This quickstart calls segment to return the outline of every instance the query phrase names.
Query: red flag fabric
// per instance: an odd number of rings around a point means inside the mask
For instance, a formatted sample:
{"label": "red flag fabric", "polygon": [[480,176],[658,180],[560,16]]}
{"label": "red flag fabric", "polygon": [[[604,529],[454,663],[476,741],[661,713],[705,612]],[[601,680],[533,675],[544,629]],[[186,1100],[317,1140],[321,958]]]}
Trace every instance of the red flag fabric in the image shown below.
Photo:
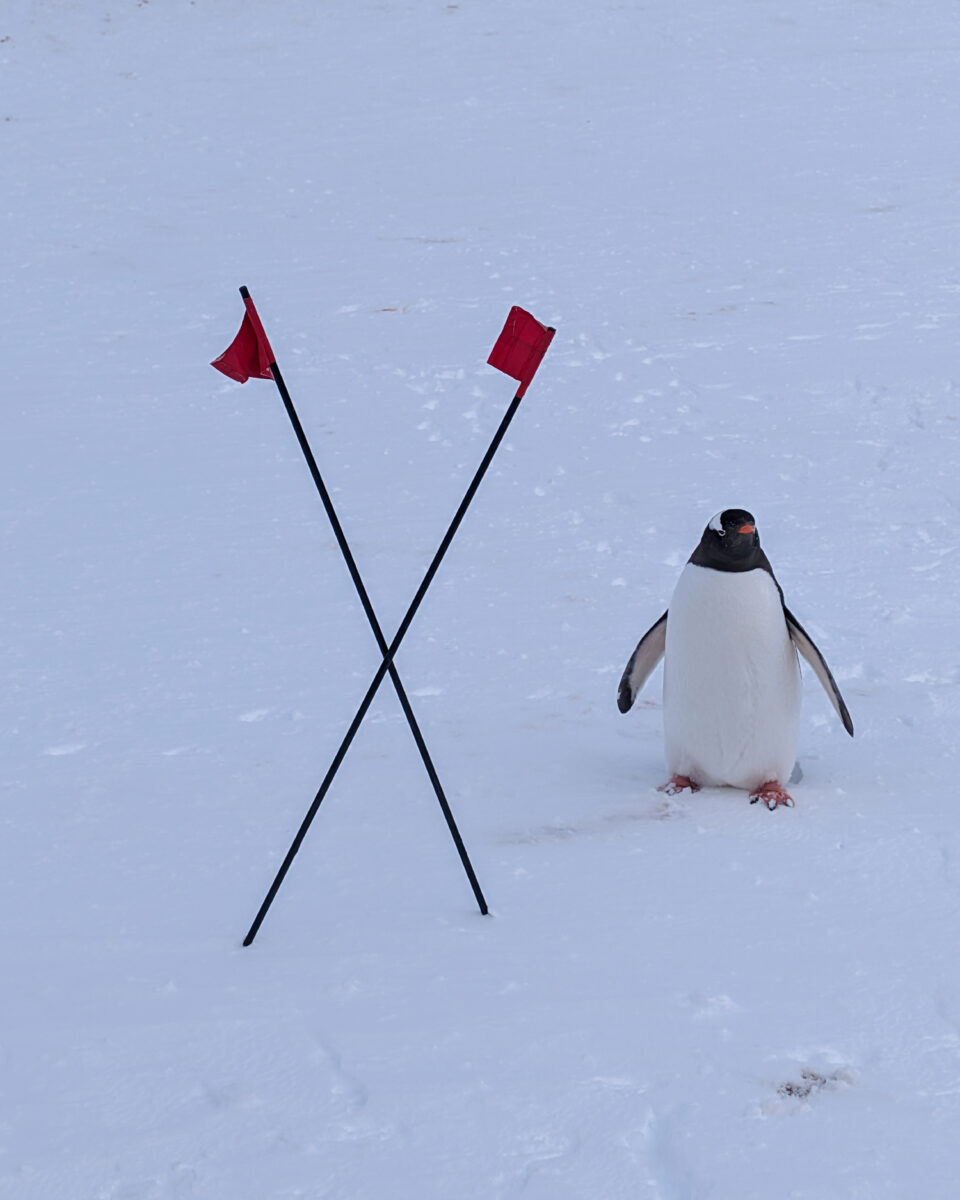
{"label": "red flag fabric", "polygon": [[533,378],[553,338],[555,330],[540,323],[528,312],[517,306],[512,306],[503,329],[488,359],[488,363],[509,376],[520,382],[517,398],[522,397]]}
{"label": "red flag fabric", "polygon": [[250,378],[273,378],[269,365],[276,361],[252,300],[248,295],[243,295],[246,311],[241,327],[232,343],[211,365],[224,374],[240,383],[244,383]]}

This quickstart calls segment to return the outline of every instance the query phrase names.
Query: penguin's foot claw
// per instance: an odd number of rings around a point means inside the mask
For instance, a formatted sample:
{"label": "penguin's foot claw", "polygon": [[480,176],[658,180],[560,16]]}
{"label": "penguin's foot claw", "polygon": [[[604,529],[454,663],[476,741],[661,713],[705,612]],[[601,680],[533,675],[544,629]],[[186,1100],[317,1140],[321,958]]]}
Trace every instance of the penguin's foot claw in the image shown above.
{"label": "penguin's foot claw", "polygon": [[774,811],[778,806],[794,807],[794,800],[777,781],[768,781],[760,786],[755,792],[751,794],[750,803],[753,804],[762,801],[770,811]]}
{"label": "penguin's foot claw", "polygon": [[660,786],[657,790],[671,796],[679,794],[688,789],[694,793],[700,791],[700,785],[695,782],[686,776],[680,775],[674,775],[669,781]]}

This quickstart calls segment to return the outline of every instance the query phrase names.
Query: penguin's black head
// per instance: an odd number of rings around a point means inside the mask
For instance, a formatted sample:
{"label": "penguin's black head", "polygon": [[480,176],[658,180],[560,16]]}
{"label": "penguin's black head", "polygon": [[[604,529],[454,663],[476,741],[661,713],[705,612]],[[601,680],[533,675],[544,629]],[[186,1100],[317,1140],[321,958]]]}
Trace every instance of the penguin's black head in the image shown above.
{"label": "penguin's black head", "polygon": [[759,546],[759,537],[756,530],[756,523],[752,514],[743,509],[727,509],[713,517],[704,531],[704,537],[709,539],[722,553],[737,556],[747,553],[754,548]]}
{"label": "penguin's black head", "polygon": [[701,540],[690,561],[696,565],[729,571],[746,571],[758,568],[771,569],[761,549],[754,516],[747,511],[740,509],[727,509],[713,517],[704,530]]}

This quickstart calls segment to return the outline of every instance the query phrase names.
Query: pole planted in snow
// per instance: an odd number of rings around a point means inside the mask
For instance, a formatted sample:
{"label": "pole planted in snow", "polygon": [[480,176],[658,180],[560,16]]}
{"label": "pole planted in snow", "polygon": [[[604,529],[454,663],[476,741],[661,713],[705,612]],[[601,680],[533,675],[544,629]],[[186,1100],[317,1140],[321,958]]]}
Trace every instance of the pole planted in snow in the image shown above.
{"label": "pole planted in snow", "polygon": [[234,343],[210,365],[242,383],[252,377],[274,379],[383,658],[382,661],[242,944],[251,945],[384,678],[389,673],[482,914],[487,915],[488,908],[393,660],[437,571],[553,337],[555,329],[542,325],[526,311],[514,305],[487,361],[521,383],[490,444],[391,643],[387,644],[342,528],[247,287],[240,290],[247,311]]}
{"label": "pole planted in snow", "polygon": [[[492,459],[503,438],[520,402],[518,395],[510,406],[435,555],[433,560],[390,645],[383,650],[383,660],[372,680],[362,701],[301,824],[243,942],[245,948],[252,944],[315,817],[386,674],[393,669],[393,659],[444,557]],[[474,886],[482,915],[489,911],[479,894],[479,886]],[[459,834],[453,835],[460,846]]]}

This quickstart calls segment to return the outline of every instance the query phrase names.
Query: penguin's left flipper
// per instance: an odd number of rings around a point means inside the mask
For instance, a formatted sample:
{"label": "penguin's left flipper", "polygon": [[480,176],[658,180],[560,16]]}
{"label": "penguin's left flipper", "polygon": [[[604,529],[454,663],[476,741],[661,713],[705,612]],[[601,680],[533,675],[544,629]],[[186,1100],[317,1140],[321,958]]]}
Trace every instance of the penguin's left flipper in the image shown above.
{"label": "penguin's left flipper", "polygon": [[622,714],[629,711],[644,684],[664,656],[668,612],[665,612],[641,639],[629,660],[621,678],[618,690],[618,708]]}
{"label": "penguin's left flipper", "polygon": [[791,612],[784,606],[784,611],[790,635],[800,654],[812,668],[829,698],[849,735],[853,736],[854,731],[852,719],[831,671],[818,648]]}

